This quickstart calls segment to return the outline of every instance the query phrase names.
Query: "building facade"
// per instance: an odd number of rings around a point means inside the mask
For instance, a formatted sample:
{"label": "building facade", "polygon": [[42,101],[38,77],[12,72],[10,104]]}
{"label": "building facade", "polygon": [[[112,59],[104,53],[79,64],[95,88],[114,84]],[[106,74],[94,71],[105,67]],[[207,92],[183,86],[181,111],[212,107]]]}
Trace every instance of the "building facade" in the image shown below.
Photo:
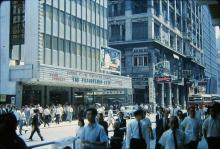
{"label": "building facade", "polygon": [[217,92],[218,71],[217,60],[217,53],[216,44],[215,33],[215,29],[212,24],[211,16],[208,8],[206,7],[208,6],[202,6],[202,23],[203,41],[204,60],[205,70],[205,75],[207,84],[206,87],[206,93],[211,94],[216,94]]}
{"label": "building facade", "polygon": [[100,100],[112,98],[120,99],[124,102],[128,102],[131,97],[131,79],[128,77],[124,77],[117,75],[113,75],[109,73],[104,73],[100,67],[100,46],[107,47],[107,1],[103,0],[89,0],[85,1],[77,0],[22,0],[20,1],[4,1],[0,3],[1,11],[1,45],[0,64],[1,70],[0,74],[1,84],[0,93],[2,101],[6,102],[15,96],[15,102],[18,106],[26,104],[35,104],[40,103],[44,105],[51,103],[89,103],[95,100]]}
{"label": "building facade", "polygon": [[109,30],[109,46],[115,48],[120,49],[122,54],[122,74],[132,77],[133,95],[133,100],[138,103],[148,103],[157,104],[163,106],[170,106],[174,104],[186,105],[187,97],[200,91],[204,91],[204,87],[200,86],[200,82],[204,77],[204,73],[202,41],[202,35],[201,8],[196,1],[186,0],[187,1],[171,0],[108,0]]}

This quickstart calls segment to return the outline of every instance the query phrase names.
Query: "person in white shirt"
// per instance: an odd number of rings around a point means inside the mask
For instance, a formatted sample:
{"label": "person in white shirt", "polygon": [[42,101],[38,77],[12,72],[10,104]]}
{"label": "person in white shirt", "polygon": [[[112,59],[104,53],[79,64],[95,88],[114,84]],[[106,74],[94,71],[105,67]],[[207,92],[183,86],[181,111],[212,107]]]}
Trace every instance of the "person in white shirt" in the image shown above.
{"label": "person in white shirt", "polygon": [[111,123],[113,126],[113,111],[111,106],[108,112],[108,124],[110,127]]}
{"label": "person in white shirt", "polygon": [[77,149],[81,149],[81,139],[79,138],[81,138],[85,123],[84,124],[84,119],[83,118],[79,118],[78,121],[78,125],[79,127],[76,133],[76,137],[77,139],[75,143],[75,148]]}
{"label": "person in white shirt", "polygon": [[43,112],[44,114],[44,126],[45,128],[47,123],[48,126],[49,128],[50,117],[51,119],[49,107],[47,106],[46,106]]}
{"label": "person in white shirt", "polygon": [[204,122],[202,127],[203,131],[203,134],[208,144],[209,149],[219,149],[220,145],[220,119],[217,112],[219,107],[217,104],[215,104],[209,108],[210,114],[210,115]]}
{"label": "person in white shirt", "polygon": [[154,140],[152,139],[154,139],[153,135],[152,124],[149,118],[147,117],[146,116],[146,112],[144,109],[143,114],[143,119],[141,120],[144,126],[144,128],[147,128],[147,139],[146,137],[147,145],[147,149],[150,149],[150,139]]}
{"label": "person in white shirt", "polygon": [[61,117],[62,113],[60,108],[61,107],[57,106],[55,114],[56,119],[55,120],[56,124],[59,124],[60,122]]}
{"label": "person in white shirt", "polygon": [[200,121],[196,118],[196,112],[194,107],[190,107],[189,113],[190,115],[184,119],[182,123],[181,122],[181,127],[184,132],[185,132],[187,139],[188,137],[189,144],[187,144],[188,148],[193,149],[197,149],[198,145],[198,143],[201,139],[201,125]]}
{"label": "person in white shirt", "polygon": [[186,140],[186,138],[184,132],[183,132],[179,129],[177,128],[179,127],[178,124],[178,118],[176,116],[172,116],[170,117],[169,126],[170,124],[170,129],[164,132],[159,141],[159,144],[165,148],[163,149],[183,149],[187,143]]}
{"label": "person in white shirt", "polygon": [[147,127],[143,121],[140,120],[143,118],[143,111],[141,109],[134,112],[135,120],[134,120],[129,124],[127,128],[126,141],[126,149],[147,149],[148,142],[147,139],[147,135],[149,135]]}

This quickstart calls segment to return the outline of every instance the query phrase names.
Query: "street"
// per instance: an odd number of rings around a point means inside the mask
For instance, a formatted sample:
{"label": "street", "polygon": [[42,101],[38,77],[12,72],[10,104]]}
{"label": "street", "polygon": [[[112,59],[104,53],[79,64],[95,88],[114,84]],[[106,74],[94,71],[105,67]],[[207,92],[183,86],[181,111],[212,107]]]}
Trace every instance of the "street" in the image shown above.
{"label": "street", "polygon": [[[40,141],[40,139],[37,134],[34,134],[33,139],[34,140],[30,142],[28,139],[30,135],[30,129],[32,128],[28,127],[28,129],[29,131],[21,136],[25,141],[27,145],[27,146],[39,144],[54,141],[58,141],[64,139],[64,138],[73,137],[76,135],[76,131],[78,127],[77,124],[78,123],[77,120],[75,120],[71,122],[62,122],[62,123],[58,125],[54,124],[54,123],[49,126],[51,127],[43,127],[43,124],[41,127],[41,132],[44,138],[44,141]],[[203,139],[199,144],[199,145],[198,149],[208,149],[207,145],[205,140]],[[155,126],[155,120],[154,116],[156,115],[150,115],[149,117],[152,122],[152,126],[155,131],[156,124]],[[153,149],[154,149],[155,141],[155,139],[151,141],[150,148]],[[39,147],[41,149],[48,149],[52,147],[50,144],[49,146]],[[109,134],[110,138],[112,136],[112,132],[110,132]],[[131,119],[126,121],[128,123],[133,120]],[[112,126],[110,126],[109,130],[112,130]],[[85,121],[86,123],[88,122],[86,121]]]}

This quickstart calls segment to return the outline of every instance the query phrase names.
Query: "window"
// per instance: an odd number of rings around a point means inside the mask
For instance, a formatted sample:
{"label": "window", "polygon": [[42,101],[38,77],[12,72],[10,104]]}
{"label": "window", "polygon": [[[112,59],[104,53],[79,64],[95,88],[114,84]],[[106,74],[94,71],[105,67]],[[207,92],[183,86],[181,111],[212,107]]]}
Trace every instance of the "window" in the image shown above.
{"label": "window", "polygon": [[148,57],[151,55],[146,55],[148,54],[144,55],[144,66],[147,66],[148,64]]}
{"label": "window", "polygon": [[138,66],[138,56],[134,56],[134,66]]}
{"label": "window", "polygon": [[59,49],[60,51],[64,51],[64,40],[63,39],[59,39]]}
{"label": "window", "polygon": [[52,47],[54,50],[58,50],[58,38],[53,36],[52,43]]}
{"label": "window", "polygon": [[159,5],[159,1],[158,0],[154,0],[154,12],[156,16],[159,16],[160,12],[160,11],[159,8],[160,10]]}
{"label": "window", "polygon": [[115,24],[111,25],[110,42],[111,41],[124,41],[125,39],[125,24]]}
{"label": "window", "polygon": [[158,24],[154,23],[154,27],[155,39],[160,39],[160,26]]}
{"label": "window", "polygon": [[46,38],[45,43],[46,41],[45,45],[45,48],[47,48],[51,49],[51,36],[47,34],[46,33],[46,37],[45,40]]}
{"label": "window", "polygon": [[55,8],[53,8],[53,35],[59,36],[58,35],[58,10]]}
{"label": "window", "polygon": [[65,44],[65,51],[68,53],[70,53],[70,41],[66,41]]}
{"label": "window", "polygon": [[148,32],[147,29],[148,28],[147,21],[144,21],[140,22],[132,22],[132,39],[135,40],[143,39],[147,39]]}
{"label": "window", "polygon": [[51,13],[52,10],[50,6],[46,5],[46,33],[51,34],[51,25],[52,15],[52,11]]}
{"label": "window", "polygon": [[125,0],[120,0],[122,1],[117,1],[117,3],[111,3],[108,8],[110,18],[111,17],[116,16],[120,16],[125,15]]}
{"label": "window", "polygon": [[132,3],[132,12],[133,14],[146,13],[147,11],[147,0],[133,0]]}

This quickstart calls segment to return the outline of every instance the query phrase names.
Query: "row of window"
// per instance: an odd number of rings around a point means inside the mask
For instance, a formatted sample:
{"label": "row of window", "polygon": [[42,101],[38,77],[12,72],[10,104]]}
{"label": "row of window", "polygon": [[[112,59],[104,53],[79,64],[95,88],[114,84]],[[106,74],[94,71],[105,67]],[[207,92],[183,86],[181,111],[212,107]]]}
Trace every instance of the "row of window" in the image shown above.
{"label": "row of window", "polygon": [[[148,25],[147,21],[142,21],[140,22],[132,22],[132,40],[139,40],[148,39]],[[109,30],[111,31],[109,35],[109,41],[124,41],[125,39],[125,32],[126,28],[125,27],[125,23],[123,24],[113,24],[109,26],[110,29]]]}
{"label": "row of window", "polygon": [[57,65],[63,67],[67,67],[80,69],[94,71],[98,71],[99,69],[99,62],[100,56],[99,58],[100,51],[99,49],[93,48],[92,47],[80,44],[59,38],[46,34],[45,37],[45,43],[44,60],[45,64],[52,65]]}

